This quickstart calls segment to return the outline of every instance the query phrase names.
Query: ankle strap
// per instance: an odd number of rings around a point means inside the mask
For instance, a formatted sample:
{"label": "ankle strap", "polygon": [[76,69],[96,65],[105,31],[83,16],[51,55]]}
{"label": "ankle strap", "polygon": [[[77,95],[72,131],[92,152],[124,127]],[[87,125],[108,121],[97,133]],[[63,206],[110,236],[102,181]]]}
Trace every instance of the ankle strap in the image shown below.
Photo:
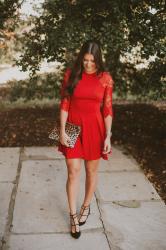
{"label": "ankle strap", "polygon": [[90,204],[87,206],[82,205],[82,208],[86,209],[90,207]]}
{"label": "ankle strap", "polygon": [[77,213],[73,214],[70,213],[70,215],[71,217],[76,215],[77,217]]}

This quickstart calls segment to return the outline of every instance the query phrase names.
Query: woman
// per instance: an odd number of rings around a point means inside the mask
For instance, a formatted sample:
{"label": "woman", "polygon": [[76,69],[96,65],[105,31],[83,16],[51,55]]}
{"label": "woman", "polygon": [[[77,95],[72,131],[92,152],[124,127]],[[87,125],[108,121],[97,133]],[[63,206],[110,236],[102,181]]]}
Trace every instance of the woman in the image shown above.
{"label": "woman", "polygon": [[[113,114],[112,107],[112,100],[113,80],[110,74],[104,71],[104,68],[100,46],[98,42],[90,40],[84,43],[72,68],[66,70],[62,84],[61,92],[60,115],[60,122],[61,126],[60,133],[60,142],[58,149],[65,157],[68,173],[68,177],[66,187],[70,212],[71,226],[71,235],[75,238],[79,238],[81,234],[79,226],[84,225],[90,213],[90,204],[92,197],[97,185],[98,177],[97,173],[99,165],[100,157],[108,161],[108,153],[112,153],[110,137],[111,137],[111,130]],[[84,159],[84,163],[86,172],[85,195],[79,216],[77,216],[76,209],[76,200],[81,167],[81,159]],[[75,148],[70,148],[68,143],[70,139],[65,132],[65,128],[66,120],[81,127],[81,133],[78,138],[74,147]]]}

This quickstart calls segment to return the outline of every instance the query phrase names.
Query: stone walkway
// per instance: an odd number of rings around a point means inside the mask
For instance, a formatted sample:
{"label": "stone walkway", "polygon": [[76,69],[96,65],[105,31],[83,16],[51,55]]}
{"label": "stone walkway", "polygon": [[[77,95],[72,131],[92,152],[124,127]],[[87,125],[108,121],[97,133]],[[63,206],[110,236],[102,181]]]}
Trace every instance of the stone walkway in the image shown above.
{"label": "stone walkway", "polygon": [[[64,157],[53,147],[30,147],[20,148],[0,148],[0,250],[93,250],[166,250],[166,206],[133,158],[127,155],[123,148],[117,147],[113,147],[113,154],[108,161],[101,160],[99,171],[99,179],[98,186],[91,203],[91,213],[86,224],[81,227],[82,234],[78,241],[70,236],[70,229],[66,188],[66,181],[67,175]],[[83,160],[82,162],[82,169],[77,207],[79,212],[84,196],[84,188],[85,174]]]}

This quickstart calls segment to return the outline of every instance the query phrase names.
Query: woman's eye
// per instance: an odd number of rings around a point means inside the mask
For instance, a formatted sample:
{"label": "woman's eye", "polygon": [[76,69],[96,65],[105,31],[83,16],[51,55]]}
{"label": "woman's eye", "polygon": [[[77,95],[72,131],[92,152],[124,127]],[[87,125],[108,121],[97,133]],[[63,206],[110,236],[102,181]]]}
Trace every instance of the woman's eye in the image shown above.
{"label": "woman's eye", "polygon": [[[84,62],[88,62],[88,60],[84,59]],[[89,62],[94,63],[94,60],[92,60]]]}

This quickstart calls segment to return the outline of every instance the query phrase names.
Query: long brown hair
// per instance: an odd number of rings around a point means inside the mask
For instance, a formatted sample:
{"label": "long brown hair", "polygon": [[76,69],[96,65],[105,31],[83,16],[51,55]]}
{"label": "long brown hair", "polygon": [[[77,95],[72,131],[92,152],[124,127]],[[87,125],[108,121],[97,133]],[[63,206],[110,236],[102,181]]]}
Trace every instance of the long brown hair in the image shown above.
{"label": "long brown hair", "polygon": [[96,65],[97,71],[97,75],[98,75],[105,70],[104,62],[103,62],[101,50],[99,41],[93,40],[88,40],[83,44],[77,57],[71,69],[70,75],[67,83],[67,87],[65,93],[67,95],[72,95],[75,88],[78,82],[82,77],[82,73],[84,69],[83,67],[83,63],[84,55],[87,53],[91,54],[94,56],[94,60]]}

